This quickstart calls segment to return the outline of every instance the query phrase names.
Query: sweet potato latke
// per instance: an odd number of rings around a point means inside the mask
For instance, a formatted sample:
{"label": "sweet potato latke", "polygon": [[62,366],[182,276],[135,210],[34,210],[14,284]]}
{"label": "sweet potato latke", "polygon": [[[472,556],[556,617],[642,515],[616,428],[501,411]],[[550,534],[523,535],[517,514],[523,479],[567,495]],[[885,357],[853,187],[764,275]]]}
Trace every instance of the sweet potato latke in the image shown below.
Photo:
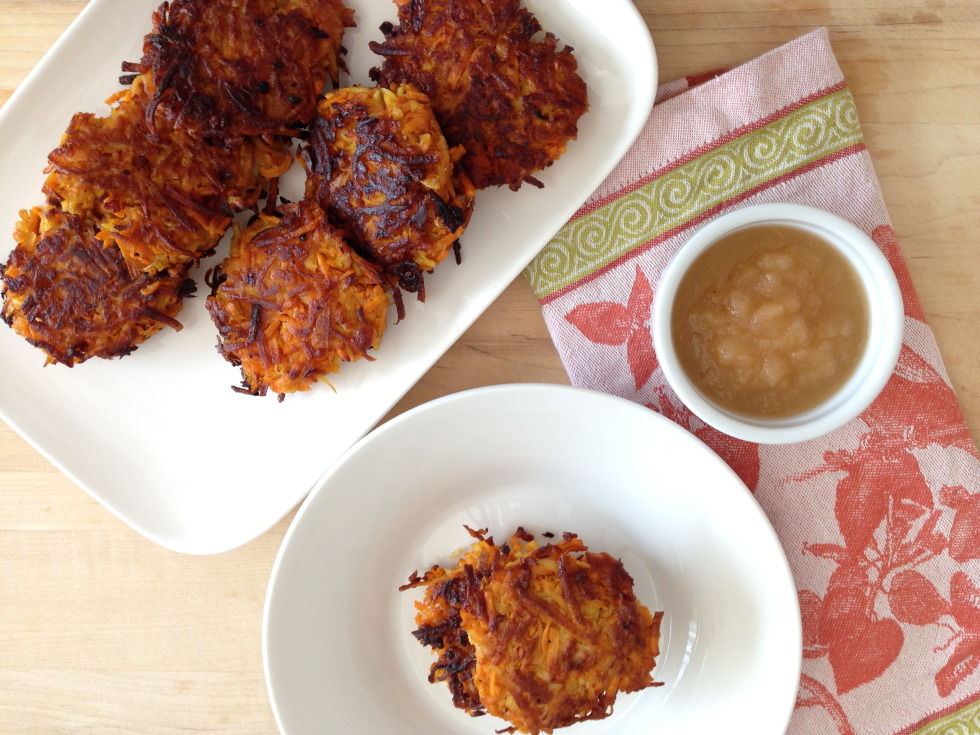
{"label": "sweet potato latke", "polygon": [[270,390],[280,395],[309,389],[320,378],[338,370],[341,362],[367,357],[367,350],[379,347],[386,324],[389,295],[376,268],[351,250],[315,202],[307,199],[280,207],[280,215],[260,214],[254,222],[234,237],[230,255],[210,277],[213,290],[206,304],[219,333],[219,350],[229,362],[241,367],[243,378],[242,392],[263,396]]}
{"label": "sweet potato latke", "polygon": [[145,114],[154,127],[187,128],[203,136],[290,135],[311,119],[324,84],[324,71],[337,87],[342,66],[342,39],[345,27],[353,27],[353,11],[338,0],[176,0],[162,5],[154,15],[154,31],[145,37],[142,59],[134,70],[156,79],[156,93]]}
{"label": "sweet potato latke", "polygon": [[394,89],[351,87],[328,93],[319,105],[318,114],[310,124],[309,143],[301,152],[307,171],[307,195],[320,203],[333,222],[350,233],[355,247],[369,260],[380,265],[395,286],[414,293],[422,288],[422,272],[432,270],[453,248],[468,223],[473,205],[473,186],[456,165],[463,151],[448,147],[427,97],[409,84]]}
{"label": "sweet potato latke", "polygon": [[568,142],[577,137],[577,124],[588,108],[586,84],[576,72],[577,63],[570,47],[558,48],[557,38],[550,33],[542,34],[538,20],[516,0],[394,0],[398,8],[398,25],[384,24],[385,42],[371,44],[372,51],[386,58],[381,67],[372,71],[372,78],[385,88],[411,82],[432,99],[436,114],[451,145],[463,145],[466,152],[461,163],[477,189],[505,185],[516,190],[524,182],[540,185],[532,174],[552,164],[565,151]]}
{"label": "sweet potato latke", "polygon": [[500,547],[483,531],[467,529],[476,541],[451,570],[434,566],[420,578],[415,572],[401,590],[425,586],[424,599],[417,603],[415,638],[438,653],[438,660],[430,667],[429,682],[447,681],[456,706],[474,716],[488,713],[511,722],[508,732],[546,733],[578,722],[610,716],[618,692],[632,692],[659,685],[650,677],[659,651],[661,611],[653,615],[633,596],[633,581],[619,561],[604,553],[590,552],[578,537],[567,532],[559,542],[541,546],[522,527]]}
{"label": "sweet potato latke", "polygon": [[195,291],[195,284],[178,270],[176,275],[161,274],[153,275],[131,268],[117,248],[108,248],[98,239],[95,227],[83,217],[52,208],[36,207],[22,213],[14,234],[18,244],[11,254],[2,274],[6,297],[0,315],[16,332],[48,354],[48,360],[71,366],[93,356],[108,358],[124,356],[164,326],[181,328],[174,318],[181,308],[182,298]]}
{"label": "sweet potato latke", "polygon": [[[204,256],[212,252],[237,212],[254,208],[266,188],[291,166],[290,141],[282,135],[309,120],[326,71],[337,79],[341,35],[352,14],[336,0],[211,0],[179,0],[163,4],[154,16],[154,29],[145,39],[141,64],[124,64],[126,89],[110,97],[108,115],[75,114],[58,148],[50,154],[44,190],[46,205],[23,211],[15,235],[16,247],[0,270],[4,303],[0,315],[17,333],[47,353],[47,363],[58,362],[72,366],[92,357],[125,356],[165,324],[180,329],[175,317],[189,292],[188,271]],[[253,107],[239,84],[249,86],[265,103]],[[291,98],[301,88],[306,106]]]}
{"label": "sweet potato latke", "polygon": [[117,247],[134,268],[156,273],[196,263],[203,255],[211,253],[232,222],[232,214],[254,206],[267,182],[287,171],[293,159],[284,140],[267,143],[256,136],[229,143],[219,139],[202,140],[177,127],[148,130],[143,115],[153,95],[152,79],[139,75],[131,86],[110,98],[111,110],[106,117],[81,112],[73,117],[59,147],[50,153],[44,190],[48,201],[65,211],[91,219],[106,247]]}

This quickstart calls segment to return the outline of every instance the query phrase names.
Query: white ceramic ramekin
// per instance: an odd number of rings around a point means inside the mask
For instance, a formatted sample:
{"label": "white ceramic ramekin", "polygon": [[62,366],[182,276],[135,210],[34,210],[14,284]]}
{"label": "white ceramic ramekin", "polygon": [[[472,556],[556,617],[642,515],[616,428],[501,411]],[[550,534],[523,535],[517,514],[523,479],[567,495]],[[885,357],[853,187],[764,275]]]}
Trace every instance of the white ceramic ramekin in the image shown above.
{"label": "white ceramic ramekin", "polygon": [[[886,258],[871,238],[856,226],[836,215],[813,207],[786,203],[747,206],[724,215],[708,223],[685,243],[667,266],[657,289],[653,310],[653,332],[655,349],[666,380],[686,406],[706,423],[731,436],[762,444],[785,444],[813,439],[837,429],[861,414],[881,392],[896,365],[904,334],[904,308],[897,280]],[[676,291],[688,268],[705,249],[735,230],[766,224],[781,224],[809,230],[835,246],[853,265],[867,292],[869,312],[869,333],[865,351],[854,373],[838,392],[821,404],[801,414],[779,419],[763,419],[746,417],[722,408],[702,395],[687,377],[678,360],[671,336],[671,320]]]}

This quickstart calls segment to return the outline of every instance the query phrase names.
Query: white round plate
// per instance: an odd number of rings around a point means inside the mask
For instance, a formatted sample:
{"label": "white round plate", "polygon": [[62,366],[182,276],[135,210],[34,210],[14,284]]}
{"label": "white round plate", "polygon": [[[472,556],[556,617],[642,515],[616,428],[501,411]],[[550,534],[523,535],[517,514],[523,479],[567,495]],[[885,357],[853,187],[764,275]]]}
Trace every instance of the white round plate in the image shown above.
{"label": "white round plate", "polygon": [[271,575],[264,616],[263,647],[267,684],[278,725],[285,735],[336,733],[468,733],[491,735],[508,724],[488,716],[473,718],[454,708],[446,685],[426,682],[433,653],[413,639],[415,591],[397,591],[413,571],[451,562],[451,552],[472,542],[462,525],[487,529],[500,541],[522,524],[529,532],[576,532],[591,549],[619,557],[635,581],[636,595],[652,610],[664,610],[660,653],[654,675],[665,686],[619,697],[611,718],[574,725],[574,734],[727,732],[733,722],[745,724],[756,735],[784,733],[794,704],[801,664],[801,626],[795,587],[781,546],[758,503],[727,465],[695,437],[652,411],[622,399],[583,389],[549,385],[508,385],[467,391],[425,404],[376,429],[343,455],[307,498],[288,530]]}

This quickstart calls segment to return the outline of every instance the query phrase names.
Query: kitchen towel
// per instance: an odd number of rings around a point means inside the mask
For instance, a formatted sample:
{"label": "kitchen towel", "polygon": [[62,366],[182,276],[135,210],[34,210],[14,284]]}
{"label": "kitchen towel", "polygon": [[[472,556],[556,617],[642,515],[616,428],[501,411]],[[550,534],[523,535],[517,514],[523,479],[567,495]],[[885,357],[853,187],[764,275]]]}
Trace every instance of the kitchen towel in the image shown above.
{"label": "kitchen towel", "polygon": [[[705,73],[662,86],[646,126],[621,164],[525,270],[572,383],[631,399],[675,420],[718,452],[743,479],[767,513],[786,551],[796,582],[803,621],[805,661],[789,733],[868,735],[980,731],[980,460],[910,280],[863,137],[855,104],[824,29],[818,29],[739,67]],[[756,445],[720,434],[690,413],[666,385],[653,348],[650,311],[660,274],[682,243],[710,219],[736,208],[762,202],[794,202],[819,207],[844,217],[871,235],[895,269],[904,297],[906,334],[898,365],[882,394],[861,417],[824,438],[787,446]]]}

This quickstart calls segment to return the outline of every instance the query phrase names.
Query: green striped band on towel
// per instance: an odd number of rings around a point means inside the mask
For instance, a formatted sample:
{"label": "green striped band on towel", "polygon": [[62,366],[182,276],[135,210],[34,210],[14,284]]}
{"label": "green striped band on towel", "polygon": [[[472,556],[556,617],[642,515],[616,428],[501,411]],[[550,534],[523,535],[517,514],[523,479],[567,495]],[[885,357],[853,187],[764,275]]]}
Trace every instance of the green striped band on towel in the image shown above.
{"label": "green striped band on towel", "polygon": [[980,702],[973,702],[953,712],[931,722],[914,731],[911,735],[974,735],[980,731]]}
{"label": "green striped band on towel", "polygon": [[625,195],[568,222],[526,268],[525,274],[538,298],[543,301],[601,270],[640,246],[727,202],[863,142],[854,99],[845,87],[820,96],[758,126],[748,126],[743,132],[698,156],[664,172]]}

